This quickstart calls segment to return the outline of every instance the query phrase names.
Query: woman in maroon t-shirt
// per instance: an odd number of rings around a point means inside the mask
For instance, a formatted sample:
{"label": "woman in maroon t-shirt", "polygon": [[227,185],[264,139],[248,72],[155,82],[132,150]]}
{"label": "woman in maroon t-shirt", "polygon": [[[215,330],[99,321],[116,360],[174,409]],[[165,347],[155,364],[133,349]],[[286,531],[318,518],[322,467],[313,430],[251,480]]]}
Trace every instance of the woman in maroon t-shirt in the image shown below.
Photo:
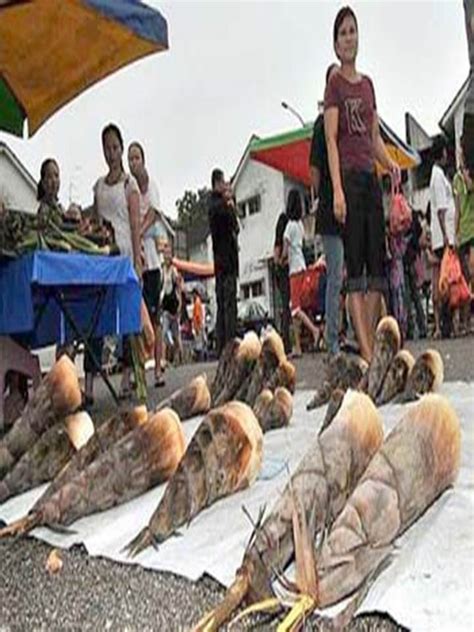
{"label": "woman in maroon t-shirt", "polygon": [[358,27],[354,12],[348,7],[343,7],[336,16],[333,35],[335,52],[341,63],[340,71],[333,74],[327,86],[325,96],[325,130],[333,192],[334,215],[344,226],[344,240],[349,306],[362,357],[371,361],[375,328],[381,311],[381,296],[385,288],[384,263],[385,254],[384,221],[381,193],[375,170],[376,159],[398,181],[400,177],[399,167],[389,157],[380,135],[374,88],[369,77],[358,72],[355,65],[358,48]]}

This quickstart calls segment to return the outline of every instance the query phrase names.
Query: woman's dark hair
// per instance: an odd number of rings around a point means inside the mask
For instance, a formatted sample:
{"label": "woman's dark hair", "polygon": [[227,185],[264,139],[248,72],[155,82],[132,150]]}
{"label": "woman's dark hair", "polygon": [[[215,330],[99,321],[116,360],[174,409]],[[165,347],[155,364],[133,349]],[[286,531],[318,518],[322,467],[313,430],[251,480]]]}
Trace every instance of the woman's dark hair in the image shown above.
{"label": "woman's dark hair", "polygon": [[130,143],[128,150],[129,151],[133,148],[139,149],[138,150],[141,156],[143,164],[145,164],[145,156],[143,147],[138,141],[134,141]]}
{"label": "woman's dark hair", "polygon": [[286,208],[286,213],[289,220],[297,221],[301,219],[303,214],[302,204],[301,199],[301,195],[297,189],[291,189],[288,196]]}
{"label": "woman's dark hair", "polygon": [[124,149],[124,145],[122,135],[120,130],[117,125],[114,124],[114,123],[110,123],[104,127],[102,131],[101,138],[102,136],[102,142],[103,146],[105,142],[105,137],[110,133],[114,133],[117,137],[122,150]]}
{"label": "woman's dark hair", "polygon": [[[102,146],[104,147],[105,143],[105,139],[108,134],[111,133],[115,134],[118,139],[120,146],[123,152],[124,146],[123,138],[120,129],[114,123],[110,123],[103,128],[101,136],[102,140]],[[121,171],[124,172],[123,163],[121,159],[120,163],[121,167]]]}
{"label": "woman's dark hair", "polygon": [[358,32],[358,25],[356,16],[353,10],[349,6],[345,6],[340,9],[336,16],[333,29],[333,43],[335,44],[338,36],[339,30],[343,22],[346,17],[352,17],[355,23],[356,29]]}
{"label": "woman's dark hair", "polygon": [[325,85],[327,85],[329,81],[330,76],[334,68],[339,69],[339,65],[335,62],[332,62],[328,67],[326,71],[325,80]]}
{"label": "woman's dark hair", "polygon": [[45,193],[43,185],[43,179],[45,178],[47,169],[50,164],[55,164],[57,167],[58,165],[57,161],[53,158],[47,158],[42,162],[40,170],[40,179],[37,186],[37,200],[42,202],[45,196]]}

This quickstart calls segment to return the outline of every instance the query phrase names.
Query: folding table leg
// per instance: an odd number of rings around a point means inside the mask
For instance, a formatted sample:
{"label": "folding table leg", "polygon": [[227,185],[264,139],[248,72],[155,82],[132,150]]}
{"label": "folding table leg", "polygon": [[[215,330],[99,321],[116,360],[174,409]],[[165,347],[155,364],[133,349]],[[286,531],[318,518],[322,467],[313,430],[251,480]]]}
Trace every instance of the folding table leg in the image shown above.
{"label": "folding table leg", "polygon": [[54,293],[53,297],[64,314],[67,321],[73,330],[78,339],[82,341],[85,347],[90,355],[92,362],[104,381],[116,404],[119,406],[120,402],[117,394],[105,371],[103,369],[101,363],[97,358],[90,345],[89,338],[82,333],[76,324],[76,323],[60,296]]}

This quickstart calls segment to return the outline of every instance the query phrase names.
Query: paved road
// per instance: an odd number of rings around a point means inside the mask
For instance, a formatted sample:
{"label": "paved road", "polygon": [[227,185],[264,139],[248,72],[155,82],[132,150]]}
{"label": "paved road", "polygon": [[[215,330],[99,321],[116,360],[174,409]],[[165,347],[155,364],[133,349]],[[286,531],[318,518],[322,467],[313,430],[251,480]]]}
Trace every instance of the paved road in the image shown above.
{"label": "paved road", "polygon": [[[153,572],[133,566],[126,566],[103,559],[89,557],[80,546],[63,553],[64,566],[59,575],[50,577],[44,569],[50,547],[31,538],[16,541],[8,540],[0,543],[0,631],[33,630],[57,631],[68,630],[147,630],[177,632],[185,630],[218,600],[223,589],[208,578],[195,583],[169,573]],[[459,380],[474,381],[474,337],[430,343],[422,342],[408,344],[409,348],[416,354],[430,346],[437,348],[442,354],[445,365],[445,379],[451,381]],[[211,379],[215,368],[214,364],[184,366],[166,371],[166,387],[162,389],[150,388],[149,408],[200,372],[206,371]],[[323,377],[323,355],[305,355],[297,361],[297,388],[316,389]],[[390,620],[376,616],[367,616],[352,623],[348,629],[360,632],[380,630],[389,631],[403,629]],[[96,405],[92,415],[102,419],[111,411],[112,401],[103,386],[98,385]],[[263,630],[272,629],[267,622],[257,628]],[[316,629],[327,629],[324,625]]]}

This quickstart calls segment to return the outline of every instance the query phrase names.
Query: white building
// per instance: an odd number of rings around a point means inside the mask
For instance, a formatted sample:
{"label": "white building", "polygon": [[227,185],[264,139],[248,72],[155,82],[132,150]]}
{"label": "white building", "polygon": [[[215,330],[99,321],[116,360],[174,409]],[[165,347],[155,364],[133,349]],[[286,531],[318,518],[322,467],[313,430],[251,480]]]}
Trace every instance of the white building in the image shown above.
{"label": "white building", "polygon": [[448,137],[454,141],[454,143],[456,154],[456,165],[458,165],[460,144],[462,134],[464,111],[465,101],[466,101],[469,79],[468,77],[461,87],[439,122],[440,127]]}
{"label": "white building", "polygon": [[240,227],[239,240],[239,265],[240,269],[239,282],[239,297],[241,304],[254,300],[258,301],[270,315],[274,317],[275,291],[272,274],[273,252],[276,224],[280,214],[285,208],[288,193],[291,188],[298,188],[304,197],[308,191],[303,185],[287,177],[281,172],[251,158],[249,148],[254,136],[249,142],[233,178],[233,188],[237,203]]}
{"label": "white building", "polygon": [[[431,171],[433,165],[432,148],[433,141],[436,135],[430,136],[411,114],[406,113],[405,118],[407,142],[418,151],[421,157],[421,164],[409,172],[409,188],[408,197],[413,208],[425,211],[429,201],[429,186]],[[460,141],[462,134],[462,130],[464,110],[464,104],[466,99],[468,83],[467,79],[457,93],[439,122],[439,126],[449,140],[452,148],[449,157],[451,167],[458,166],[459,159]]]}
{"label": "white building", "polygon": [[26,168],[6,143],[0,141],[0,200],[6,208],[34,213],[38,209],[38,204],[36,196],[37,192],[37,186],[36,182]]}

